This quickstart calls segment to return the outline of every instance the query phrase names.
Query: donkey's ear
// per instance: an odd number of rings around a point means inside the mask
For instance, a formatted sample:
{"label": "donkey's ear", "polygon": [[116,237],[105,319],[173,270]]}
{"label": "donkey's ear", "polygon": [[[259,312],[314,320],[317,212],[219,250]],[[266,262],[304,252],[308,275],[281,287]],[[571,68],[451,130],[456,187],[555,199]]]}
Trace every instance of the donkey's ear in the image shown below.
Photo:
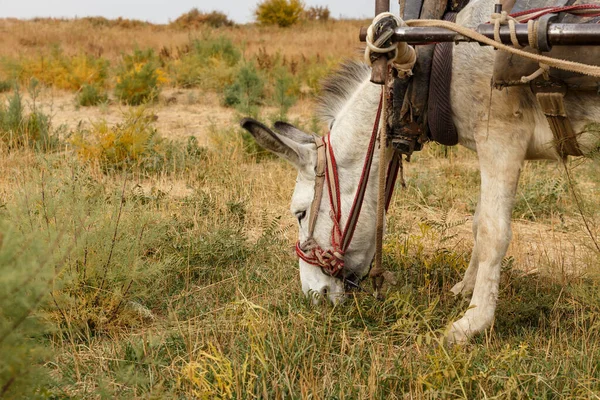
{"label": "donkey's ear", "polygon": [[310,144],[315,142],[314,136],[305,132],[286,122],[281,121],[277,121],[274,125],[275,129],[281,134],[288,138],[293,140],[298,143],[305,144]]}
{"label": "donkey's ear", "polygon": [[303,161],[301,143],[281,135],[279,135],[261,123],[251,118],[245,118],[239,123],[243,128],[250,132],[260,146],[280,156],[288,161],[298,168],[300,168]]}

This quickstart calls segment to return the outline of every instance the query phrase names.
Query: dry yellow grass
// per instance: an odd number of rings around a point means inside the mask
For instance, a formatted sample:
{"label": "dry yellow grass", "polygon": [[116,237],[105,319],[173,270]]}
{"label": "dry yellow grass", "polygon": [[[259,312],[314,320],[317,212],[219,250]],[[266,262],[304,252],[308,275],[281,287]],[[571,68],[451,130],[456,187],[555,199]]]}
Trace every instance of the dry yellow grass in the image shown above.
{"label": "dry yellow grass", "polygon": [[[98,26],[86,19],[75,20],[43,19],[32,21],[25,21],[13,19],[0,19],[0,55],[13,57],[30,56],[48,53],[54,47],[59,46],[66,54],[71,56],[85,54],[104,57],[110,60],[117,60],[124,52],[129,52],[134,48],[153,48],[158,52],[165,47],[175,55],[188,44],[190,36],[201,38],[210,31],[206,30],[184,30],[162,25],[137,26],[129,28],[118,26]],[[343,57],[352,57],[359,50],[358,34],[360,26],[366,25],[366,21],[336,21],[305,23],[287,29],[254,26],[224,27],[211,31],[211,35],[225,35],[243,49],[245,58],[253,57],[261,48],[266,48],[270,54],[278,52],[283,56],[292,57],[326,57],[330,56]]]}

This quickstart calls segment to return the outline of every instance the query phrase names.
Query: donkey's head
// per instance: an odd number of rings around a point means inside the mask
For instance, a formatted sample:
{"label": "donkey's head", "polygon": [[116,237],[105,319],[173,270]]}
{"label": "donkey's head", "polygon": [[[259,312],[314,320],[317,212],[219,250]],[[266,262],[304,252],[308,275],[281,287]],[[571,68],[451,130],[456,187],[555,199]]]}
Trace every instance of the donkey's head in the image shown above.
{"label": "donkey's head", "polygon": [[298,222],[299,234],[296,250],[299,256],[300,277],[304,294],[317,298],[324,297],[335,303],[342,300],[346,291],[367,275],[375,249],[376,175],[378,168],[378,158],[374,157],[368,185],[364,194],[361,212],[347,246],[342,245],[349,217],[354,204],[370,137],[373,127],[380,90],[368,82],[369,69],[361,64],[346,64],[339,74],[329,79],[325,85],[320,110],[330,126],[330,134],[324,139],[304,132],[288,123],[276,122],[273,130],[257,121],[247,118],[241,121],[242,127],[251,133],[259,145],[283,158],[296,168],[298,173],[290,210]]}

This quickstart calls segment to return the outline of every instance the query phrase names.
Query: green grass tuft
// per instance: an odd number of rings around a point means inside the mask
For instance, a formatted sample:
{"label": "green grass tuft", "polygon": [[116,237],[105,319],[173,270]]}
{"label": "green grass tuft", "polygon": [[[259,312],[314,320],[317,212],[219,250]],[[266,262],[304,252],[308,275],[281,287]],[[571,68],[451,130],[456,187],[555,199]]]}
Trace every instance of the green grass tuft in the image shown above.
{"label": "green grass tuft", "polygon": [[77,96],[76,100],[78,105],[85,107],[96,106],[100,104],[108,102],[108,96],[106,92],[96,86],[92,85],[85,84],[81,89]]}
{"label": "green grass tuft", "polygon": [[29,147],[43,151],[47,151],[56,147],[58,140],[52,128],[50,116],[44,113],[41,109],[36,106],[35,97],[28,113],[19,89],[17,88],[12,95],[9,96],[6,103],[0,105],[0,141],[10,149]]}

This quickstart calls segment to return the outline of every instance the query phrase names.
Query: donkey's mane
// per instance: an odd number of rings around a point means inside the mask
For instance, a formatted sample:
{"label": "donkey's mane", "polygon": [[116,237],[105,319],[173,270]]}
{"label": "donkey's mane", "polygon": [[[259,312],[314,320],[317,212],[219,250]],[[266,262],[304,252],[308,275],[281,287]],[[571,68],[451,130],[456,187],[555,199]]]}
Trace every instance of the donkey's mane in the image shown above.
{"label": "donkey's mane", "polygon": [[332,121],[360,84],[364,82],[369,77],[371,69],[365,63],[350,60],[343,63],[339,69],[323,81],[321,93],[318,100],[317,113],[321,119],[328,123]]}

